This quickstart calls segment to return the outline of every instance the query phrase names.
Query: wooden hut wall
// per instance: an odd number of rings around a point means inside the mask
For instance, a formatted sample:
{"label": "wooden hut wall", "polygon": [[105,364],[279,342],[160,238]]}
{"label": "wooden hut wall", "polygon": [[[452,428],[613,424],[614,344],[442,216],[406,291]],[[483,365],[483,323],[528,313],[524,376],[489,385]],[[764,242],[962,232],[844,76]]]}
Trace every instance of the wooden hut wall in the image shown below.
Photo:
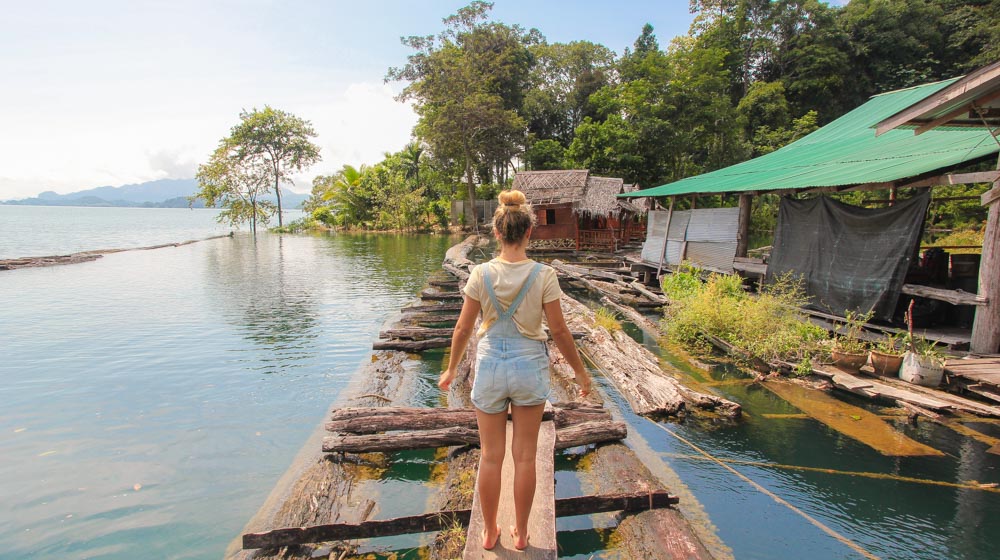
{"label": "wooden hut wall", "polygon": [[534,210],[536,214],[537,221],[532,233],[532,238],[537,240],[558,239],[575,239],[577,234],[577,219],[570,203],[554,205],[535,205]]}

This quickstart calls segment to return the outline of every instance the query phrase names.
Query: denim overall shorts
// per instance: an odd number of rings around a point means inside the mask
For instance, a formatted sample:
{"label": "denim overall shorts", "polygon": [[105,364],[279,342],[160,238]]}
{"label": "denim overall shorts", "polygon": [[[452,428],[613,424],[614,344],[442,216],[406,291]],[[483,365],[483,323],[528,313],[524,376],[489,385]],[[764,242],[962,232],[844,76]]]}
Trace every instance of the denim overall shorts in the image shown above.
{"label": "denim overall shorts", "polygon": [[476,372],[471,393],[471,399],[476,408],[488,414],[496,414],[506,411],[509,403],[519,406],[530,406],[542,404],[548,399],[550,393],[549,378],[549,357],[545,342],[528,338],[520,334],[512,317],[542,268],[541,263],[536,263],[525,282],[508,308],[504,311],[495,296],[487,265],[483,269],[483,279],[490,301],[499,314],[498,319],[491,325],[478,345]]}

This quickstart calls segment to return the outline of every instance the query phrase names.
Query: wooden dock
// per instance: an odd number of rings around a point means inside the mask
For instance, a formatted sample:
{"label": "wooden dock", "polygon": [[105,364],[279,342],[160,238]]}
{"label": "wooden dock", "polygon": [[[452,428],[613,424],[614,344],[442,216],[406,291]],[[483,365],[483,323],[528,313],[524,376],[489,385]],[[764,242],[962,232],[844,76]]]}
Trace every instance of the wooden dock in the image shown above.
{"label": "wooden dock", "polygon": [[1000,355],[996,356],[958,359],[949,360],[946,364],[946,372],[952,382],[957,384],[960,388],[1000,404]]}
{"label": "wooden dock", "polygon": [[484,527],[478,486],[474,495],[471,519],[463,558],[467,560],[510,558],[529,560],[556,559],[557,553],[555,523],[554,472],[555,427],[553,421],[543,421],[539,433],[536,460],[536,487],[532,509],[529,519],[529,547],[523,551],[515,550],[510,531],[515,522],[513,498],[513,479],[514,467],[511,449],[512,423],[507,421],[506,450],[503,466],[501,497],[497,520],[501,530],[501,536],[493,550],[483,550],[481,537]]}

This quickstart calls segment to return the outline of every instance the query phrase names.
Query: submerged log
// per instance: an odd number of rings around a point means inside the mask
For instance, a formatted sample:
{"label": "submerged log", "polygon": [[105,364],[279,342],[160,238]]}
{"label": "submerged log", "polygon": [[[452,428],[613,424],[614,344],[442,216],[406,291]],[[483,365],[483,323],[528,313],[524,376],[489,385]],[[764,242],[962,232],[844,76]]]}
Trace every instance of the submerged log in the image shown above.
{"label": "submerged log", "polygon": [[574,330],[584,330],[588,332],[584,354],[603,369],[627,399],[637,414],[646,415],[658,414],[679,415],[690,405],[700,408],[714,410],[724,415],[735,416],[740,415],[740,405],[717,396],[699,392],[684,386],[679,381],[663,372],[657,358],[650,352],[621,331],[611,333],[594,323],[593,314],[588,308],[568,296],[564,296],[562,302],[563,309],[567,314],[567,321]]}
{"label": "submerged log", "polygon": [[451,338],[433,338],[422,340],[397,340],[377,341],[373,343],[373,350],[395,350],[411,352],[417,352],[430,349],[442,348],[446,348],[450,346],[451,342]]}
{"label": "submerged log", "polygon": [[[302,544],[410,534],[445,530],[457,524],[467,526],[471,518],[471,508],[428,513],[405,517],[352,524],[348,523],[329,524],[310,527],[283,528],[270,531],[243,535],[243,545],[244,549],[263,548],[275,548]],[[661,490],[650,492],[571,497],[555,500],[555,513],[557,517],[563,517],[615,511],[630,513],[666,508],[678,503],[678,499]]]}

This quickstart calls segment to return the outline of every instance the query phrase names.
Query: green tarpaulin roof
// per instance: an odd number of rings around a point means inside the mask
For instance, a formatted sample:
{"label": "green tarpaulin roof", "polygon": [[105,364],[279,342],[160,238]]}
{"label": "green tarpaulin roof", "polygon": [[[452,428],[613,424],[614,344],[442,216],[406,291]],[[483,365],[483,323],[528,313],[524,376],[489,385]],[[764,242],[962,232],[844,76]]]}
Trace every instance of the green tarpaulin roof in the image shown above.
{"label": "green tarpaulin roof", "polygon": [[725,168],[660,186],[619,195],[623,197],[685,195],[832,187],[887,182],[914,177],[998,152],[998,145],[985,129],[939,128],[917,136],[910,130],[897,129],[876,137],[874,125],[956,81],[952,79],[875,96],[863,105],[816,131],[772,153]]}

